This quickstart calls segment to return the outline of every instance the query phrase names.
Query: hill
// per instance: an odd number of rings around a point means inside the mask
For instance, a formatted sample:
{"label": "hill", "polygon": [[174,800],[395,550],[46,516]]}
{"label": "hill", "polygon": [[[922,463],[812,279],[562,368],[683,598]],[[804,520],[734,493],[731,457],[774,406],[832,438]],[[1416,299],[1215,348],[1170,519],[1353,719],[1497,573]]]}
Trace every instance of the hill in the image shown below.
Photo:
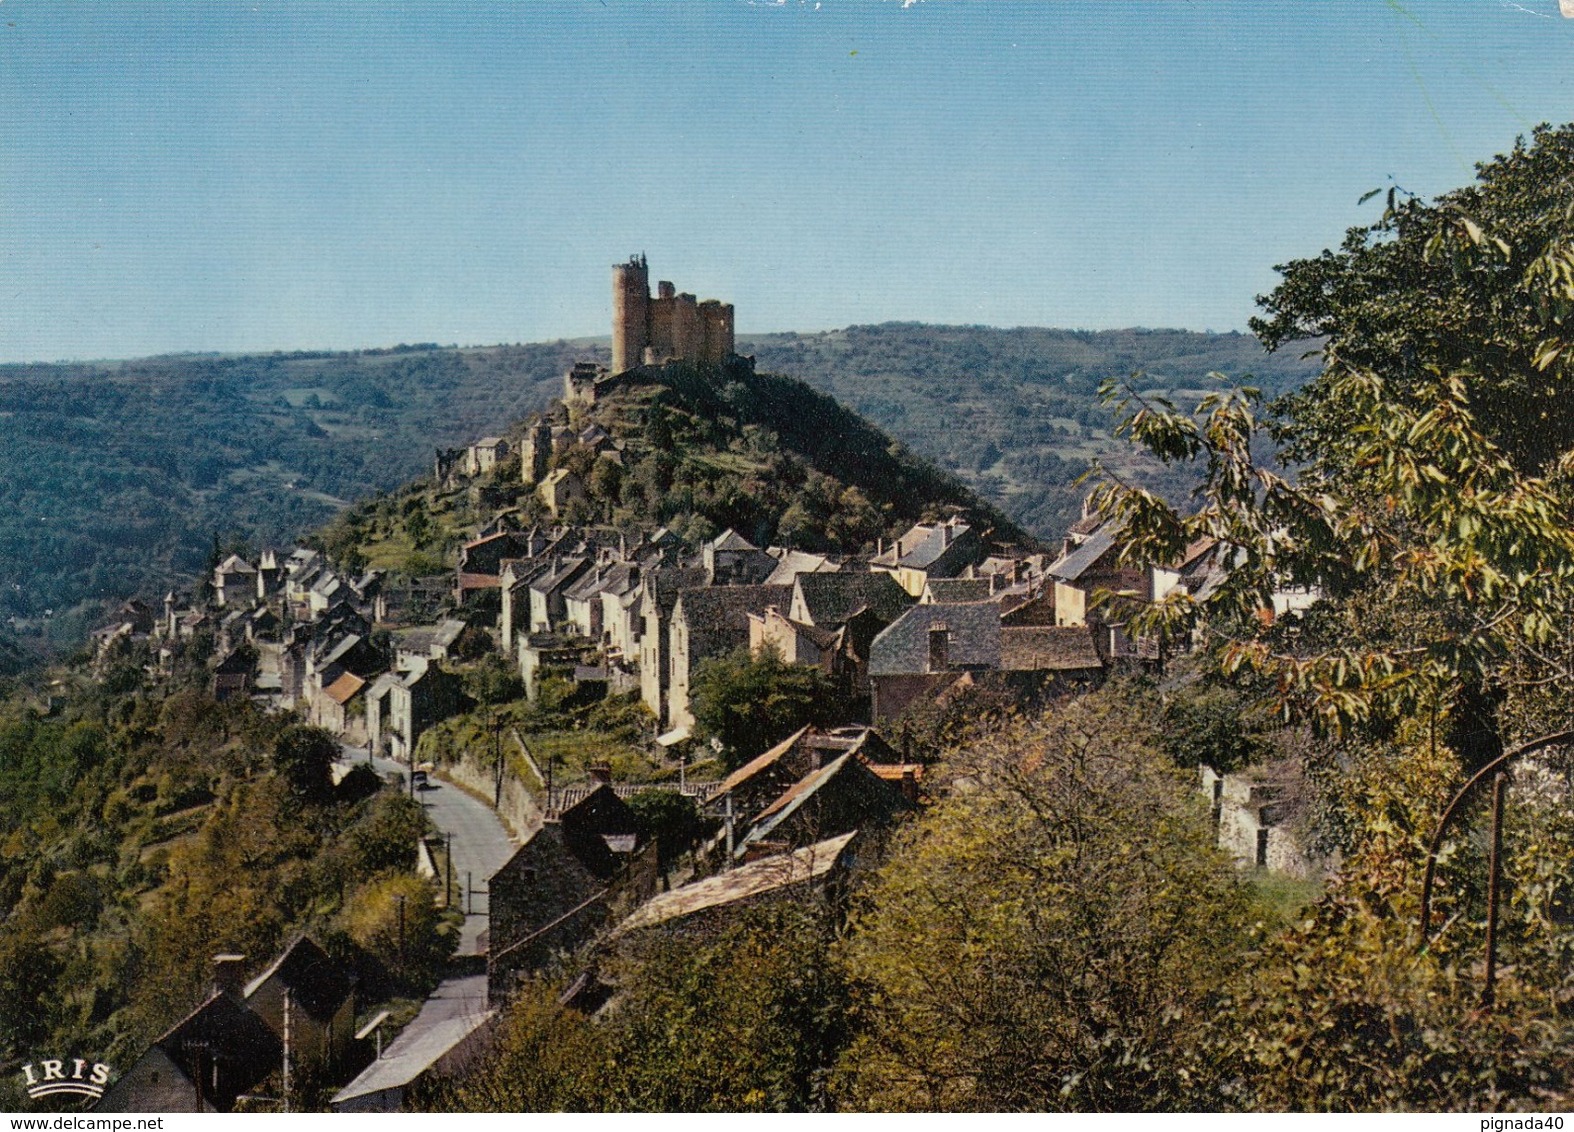
{"label": "hill", "polygon": [[[456,549],[501,510],[512,509],[516,525],[611,525],[635,540],[661,525],[695,546],[730,527],[760,546],[783,541],[808,552],[873,553],[880,538],[898,535],[914,522],[959,508],[982,520],[1005,542],[1028,542],[1028,536],[958,480],[934,467],[829,397],[792,378],[760,372],[741,360],[721,369],[699,369],[679,364],[633,370],[604,385],[593,404],[558,401],[508,431],[511,455],[483,476],[416,480],[394,495],[380,495],[346,510],[320,533],[321,544],[336,560],[417,576],[453,568]],[[553,513],[541,493],[522,479],[520,452],[533,432],[546,439],[556,433],[559,442],[531,473],[530,483],[558,469],[571,474],[584,492]]]}
{"label": "hill", "polygon": [[1074,483],[1094,458],[1158,490],[1174,494],[1190,484],[1181,473],[1160,466],[1109,436],[1110,415],[1096,396],[1101,381],[1139,375],[1138,388],[1161,391],[1185,403],[1217,383],[1208,379],[1211,372],[1257,385],[1273,396],[1298,388],[1317,373],[1318,365],[1293,346],[1269,356],[1253,336],[1170,330],[1086,331],[890,323],[810,334],[775,334],[740,340],[739,349],[756,355],[760,368],[794,375],[827,393],[960,478],[1029,531],[1054,538],[1077,516],[1082,490]]}
{"label": "hill", "polygon": [[[434,448],[476,438],[549,403],[573,360],[608,357],[602,342],[563,342],[464,349],[426,344],[354,352],[153,358],[124,362],[0,366],[0,440],[8,454],[0,478],[0,623],[13,623],[25,640],[79,641],[105,604],[138,592],[152,596],[201,572],[215,544],[274,544],[324,522],[351,500],[391,489],[430,468]],[[1100,380],[1141,370],[1153,388],[1194,389],[1209,370],[1257,374],[1272,391],[1293,387],[1311,373],[1311,365],[1286,356],[1265,357],[1251,337],[1168,331],[1092,332],[889,324],[807,335],[770,335],[739,343],[758,355],[759,370],[792,375],[850,406],[921,455],[957,475],[1030,530],[1053,536],[1076,507],[1075,480],[1092,454],[1110,454],[1150,480],[1171,483],[1107,439],[1108,416],[1094,394]]]}

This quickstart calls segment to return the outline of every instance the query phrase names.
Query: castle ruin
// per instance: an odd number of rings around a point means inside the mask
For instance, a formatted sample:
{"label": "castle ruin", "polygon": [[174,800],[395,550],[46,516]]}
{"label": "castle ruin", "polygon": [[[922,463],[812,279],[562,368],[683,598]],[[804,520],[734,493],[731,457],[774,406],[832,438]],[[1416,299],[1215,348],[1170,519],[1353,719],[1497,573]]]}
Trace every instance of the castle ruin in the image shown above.
{"label": "castle ruin", "polygon": [[650,295],[647,261],[641,254],[613,267],[613,316],[612,375],[616,375],[644,364],[662,364],[669,361],[685,361],[721,365],[734,356],[734,307],[714,299],[698,302],[693,294],[675,292],[673,283],[660,280],[656,297]]}

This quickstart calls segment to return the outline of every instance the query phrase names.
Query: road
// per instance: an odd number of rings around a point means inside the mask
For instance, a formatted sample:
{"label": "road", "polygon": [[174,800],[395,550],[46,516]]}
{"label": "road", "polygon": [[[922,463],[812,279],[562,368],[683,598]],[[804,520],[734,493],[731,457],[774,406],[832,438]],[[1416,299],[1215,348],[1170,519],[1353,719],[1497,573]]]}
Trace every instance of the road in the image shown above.
{"label": "road", "polygon": [[[485,973],[459,973],[467,965],[460,963],[453,976],[443,981],[424,1004],[422,1009],[387,1049],[333,1099],[335,1105],[353,1106],[379,1096],[397,1105],[405,1088],[478,1024],[487,1011],[487,979]],[[453,785],[434,780],[416,793],[436,829],[450,836],[455,899],[466,910],[457,957],[472,957],[480,954],[479,939],[487,924],[486,880],[512,856],[516,847],[492,808]],[[374,769],[408,783],[408,768],[391,760],[371,758]],[[341,766],[368,761],[367,750],[341,745]],[[442,881],[448,863],[440,852],[435,863]],[[465,896],[467,873],[473,892]]]}
{"label": "road", "polygon": [[[478,940],[487,923],[486,881],[511,858],[517,847],[492,808],[455,786],[432,779],[427,787],[416,792],[436,828],[452,838],[453,893],[456,904],[467,911],[457,955],[472,956],[479,954]],[[404,782],[409,780],[406,766],[383,758],[373,758],[373,766],[380,774],[397,774]],[[341,762],[367,762],[365,748],[341,747]],[[445,877],[447,861],[440,851],[435,860],[441,882]],[[466,898],[465,887],[468,875],[472,892]]]}

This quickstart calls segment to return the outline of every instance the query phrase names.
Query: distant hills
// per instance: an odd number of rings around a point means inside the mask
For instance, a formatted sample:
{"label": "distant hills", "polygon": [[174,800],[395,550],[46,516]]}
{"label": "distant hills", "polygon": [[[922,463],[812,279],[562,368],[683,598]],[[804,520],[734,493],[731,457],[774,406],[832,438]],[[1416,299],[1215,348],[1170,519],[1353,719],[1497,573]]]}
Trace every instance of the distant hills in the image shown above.
{"label": "distant hills", "polygon": [[[573,360],[608,358],[605,340],[472,348],[417,345],[356,352],[150,358],[121,363],[0,365],[0,622],[63,644],[77,641],[105,604],[139,592],[151,596],[202,571],[214,545],[282,543],[323,522],[350,500],[394,487],[430,469],[434,449],[500,431],[551,401]],[[1252,337],[1171,331],[1091,332],[888,324],[814,334],[777,334],[739,340],[740,351],[757,355],[759,372],[794,376],[841,401],[971,486],[1032,532],[1053,535],[1074,511],[1081,491],[1071,485],[1093,455],[1104,455],[1153,480],[1157,473],[1111,443],[1095,390],[1102,379],[1145,370],[1144,386],[1174,391],[1197,389],[1210,369],[1238,377],[1251,372],[1271,392],[1295,387],[1313,373],[1313,363],[1265,355]]]}

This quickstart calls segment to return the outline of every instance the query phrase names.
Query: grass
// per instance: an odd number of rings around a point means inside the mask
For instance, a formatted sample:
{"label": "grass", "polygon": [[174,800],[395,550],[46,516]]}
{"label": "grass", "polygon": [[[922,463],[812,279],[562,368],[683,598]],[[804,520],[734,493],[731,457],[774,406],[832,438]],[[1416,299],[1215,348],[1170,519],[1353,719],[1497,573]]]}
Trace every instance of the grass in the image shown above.
{"label": "grass", "polygon": [[1254,900],[1263,914],[1263,918],[1275,924],[1288,924],[1295,920],[1303,910],[1316,901],[1322,894],[1323,885],[1320,880],[1294,878],[1281,873],[1258,869],[1249,874],[1248,879]]}

